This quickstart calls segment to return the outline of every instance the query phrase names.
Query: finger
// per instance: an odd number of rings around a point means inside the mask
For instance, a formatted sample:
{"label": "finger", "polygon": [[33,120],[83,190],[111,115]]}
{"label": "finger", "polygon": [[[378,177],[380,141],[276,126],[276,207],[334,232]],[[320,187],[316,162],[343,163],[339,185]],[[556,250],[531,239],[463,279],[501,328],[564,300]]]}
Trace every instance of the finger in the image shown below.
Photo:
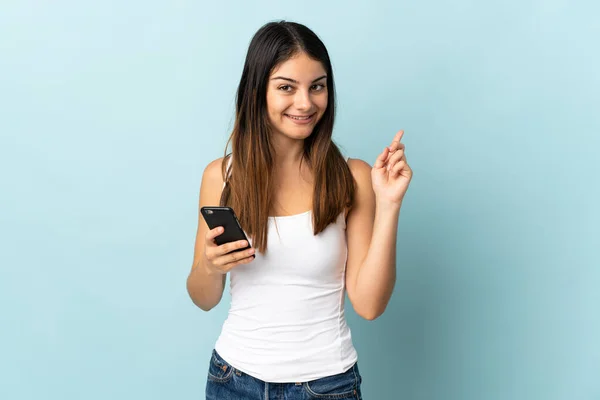
{"label": "finger", "polygon": [[395,176],[399,174],[403,169],[407,167],[407,163],[403,160],[394,165],[390,172],[392,176]]}
{"label": "finger", "polygon": [[374,165],[374,168],[383,168],[387,160],[389,152],[389,149],[386,147],[383,151],[378,157]]}
{"label": "finger", "polygon": [[253,254],[252,256],[240,259],[240,260],[235,262],[226,264],[221,268],[225,271],[228,272],[232,269],[240,265],[247,264],[251,262],[256,258]]}
{"label": "finger", "polygon": [[389,149],[392,153],[398,150],[406,148],[404,147],[406,146],[402,143],[397,141],[393,141],[389,147],[388,147]]}
{"label": "finger", "polygon": [[234,252],[218,258],[217,262],[224,268],[230,264],[234,264],[241,260],[249,257],[253,259],[254,253],[254,249],[249,249],[247,250]]}
{"label": "finger", "polygon": [[212,242],[216,237],[220,235],[224,232],[224,228],[219,226],[220,227],[215,227],[214,229],[210,230],[207,232],[205,237],[207,242]]}
{"label": "finger", "polygon": [[239,250],[248,246],[248,242],[245,240],[239,240],[241,241],[232,242],[224,244],[218,247],[218,254],[222,256],[236,250]]}
{"label": "finger", "polygon": [[400,130],[395,136],[393,140],[393,142],[400,142],[404,134],[404,131],[402,130]]}
{"label": "finger", "polygon": [[387,164],[388,170],[391,170],[393,166],[401,160],[404,156],[404,150],[400,150],[396,152],[395,152],[390,158]]}
{"label": "finger", "polygon": [[388,155],[388,157],[385,162],[387,164],[389,164],[391,159],[392,155],[396,153],[400,150],[404,150],[405,149],[405,145],[401,143],[397,142],[393,142],[391,146],[390,144],[390,151]]}
{"label": "finger", "polygon": [[406,159],[406,157],[404,157],[395,167],[392,172],[394,175],[401,174],[407,176],[412,176],[412,170],[408,163]]}

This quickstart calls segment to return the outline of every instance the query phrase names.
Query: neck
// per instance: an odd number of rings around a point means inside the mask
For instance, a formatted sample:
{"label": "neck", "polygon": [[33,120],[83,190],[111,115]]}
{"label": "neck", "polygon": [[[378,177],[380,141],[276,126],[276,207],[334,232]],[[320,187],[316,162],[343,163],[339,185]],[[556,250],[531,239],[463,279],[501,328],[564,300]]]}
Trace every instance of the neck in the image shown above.
{"label": "neck", "polygon": [[276,140],[274,144],[275,154],[274,156],[275,168],[282,169],[294,168],[298,167],[303,157],[304,151],[304,140],[296,140],[288,138],[280,138],[280,140]]}

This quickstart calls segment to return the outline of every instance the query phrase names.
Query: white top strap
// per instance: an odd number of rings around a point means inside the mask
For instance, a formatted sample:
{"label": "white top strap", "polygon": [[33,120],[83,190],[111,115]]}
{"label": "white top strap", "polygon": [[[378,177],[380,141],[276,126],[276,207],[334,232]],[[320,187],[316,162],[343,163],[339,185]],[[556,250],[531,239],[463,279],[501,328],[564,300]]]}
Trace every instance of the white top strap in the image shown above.
{"label": "white top strap", "polygon": [[225,179],[223,184],[223,188],[225,188],[227,179],[228,179],[230,173],[232,162],[232,155],[230,155],[228,161],[226,169],[226,172]]}

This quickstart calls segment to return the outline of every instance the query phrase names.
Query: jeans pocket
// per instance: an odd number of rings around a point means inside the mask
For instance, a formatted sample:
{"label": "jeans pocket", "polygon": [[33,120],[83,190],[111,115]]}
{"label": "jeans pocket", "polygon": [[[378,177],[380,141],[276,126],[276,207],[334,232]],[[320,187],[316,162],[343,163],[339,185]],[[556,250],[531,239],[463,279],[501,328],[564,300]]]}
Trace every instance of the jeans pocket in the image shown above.
{"label": "jeans pocket", "polygon": [[213,349],[208,371],[208,379],[214,382],[224,383],[230,380],[233,375],[234,368],[223,359],[220,356],[217,352]]}
{"label": "jeans pocket", "polygon": [[355,363],[352,367],[345,372],[311,381],[305,383],[304,386],[309,395],[313,398],[322,399],[360,399],[360,386],[362,379],[359,373],[357,364]]}

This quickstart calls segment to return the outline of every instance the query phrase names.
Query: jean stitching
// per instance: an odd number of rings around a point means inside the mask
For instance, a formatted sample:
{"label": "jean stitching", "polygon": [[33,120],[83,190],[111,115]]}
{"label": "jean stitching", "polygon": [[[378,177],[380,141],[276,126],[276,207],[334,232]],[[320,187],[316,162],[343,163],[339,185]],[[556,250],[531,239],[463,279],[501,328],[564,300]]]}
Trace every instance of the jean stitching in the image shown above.
{"label": "jean stitching", "polygon": [[342,399],[349,396],[354,394],[354,389],[351,391],[335,394],[318,394],[311,390],[310,386],[309,386],[308,382],[305,382],[304,385],[305,388],[311,396],[318,398],[329,399]]}
{"label": "jean stitching", "polygon": [[305,388],[311,396],[319,398],[330,399],[342,399],[351,395],[358,394],[357,392],[358,380],[353,365],[352,369],[355,377],[354,381],[353,390],[345,392],[333,394],[318,394],[311,389],[309,383],[305,381],[304,386]]}
{"label": "jean stitching", "polygon": [[211,363],[212,363],[219,368],[220,368],[219,364],[217,362],[221,363],[224,365],[226,365],[229,370],[227,374],[225,376],[221,377],[217,377],[210,373],[210,369],[208,372],[208,378],[213,381],[221,383],[225,383],[226,382],[231,378],[234,371],[234,368],[224,361],[224,360],[217,356],[216,351],[211,358]]}
{"label": "jean stitching", "polygon": [[355,363],[352,368],[355,378],[355,389],[356,399],[360,399],[358,391],[359,391],[359,380],[357,372],[357,363]]}

